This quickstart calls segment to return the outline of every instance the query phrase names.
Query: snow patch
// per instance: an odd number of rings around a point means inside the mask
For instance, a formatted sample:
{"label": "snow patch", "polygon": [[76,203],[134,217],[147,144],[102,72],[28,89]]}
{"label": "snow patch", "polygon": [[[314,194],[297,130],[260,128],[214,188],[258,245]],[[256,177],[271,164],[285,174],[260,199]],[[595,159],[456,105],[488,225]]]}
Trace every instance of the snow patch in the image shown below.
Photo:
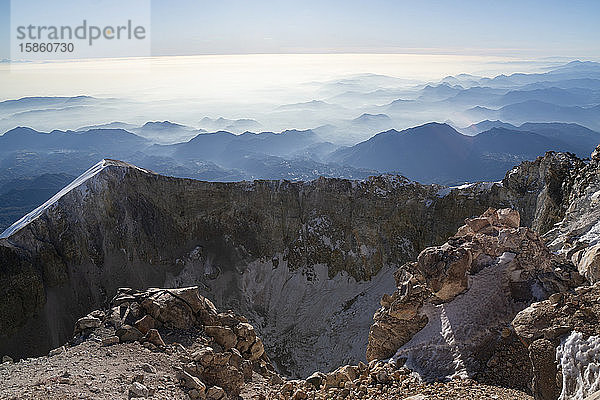
{"label": "snow patch", "polygon": [[600,336],[590,336],[586,340],[581,332],[573,331],[568,337],[564,339],[557,349],[556,354],[556,359],[562,369],[562,375],[563,379],[562,390],[559,400],[582,400],[600,389]]}
{"label": "snow patch", "polygon": [[477,370],[476,359],[471,352],[489,336],[510,322],[518,310],[507,294],[507,271],[515,256],[513,253],[504,253],[496,263],[469,277],[469,290],[449,302],[439,305],[425,304],[420,312],[428,317],[428,324],[394,354],[393,360],[404,359],[406,366],[415,372],[424,380],[439,380],[469,377],[471,371]]}
{"label": "snow patch", "polygon": [[40,216],[47,210],[54,206],[64,195],[77,188],[84,183],[95,176],[107,166],[107,160],[103,160],[98,163],[89,169],[43,204],[20,219],[8,228],[0,235],[0,239],[7,238],[21,229]]}
{"label": "snow patch", "polygon": [[471,192],[479,194],[480,193],[489,190],[496,185],[502,186],[502,181],[498,181],[494,182],[485,182],[469,183],[457,186],[443,187],[437,192],[437,197],[442,198],[448,195],[455,190],[464,191],[471,190]]}
{"label": "snow patch", "polygon": [[[376,195],[384,197],[389,195],[392,192],[400,188],[417,184],[416,182],[409,179],[405,177],[397,175],[385,174],[378,176],[369,178],[368,181],[375,185],[374,191]],[[367,183],[364,180],[363,183]]]}
{"label": "snow patch", "polygon": [[105,159],[96,164],[81,175],[47,201],[17,221],[8,228],[0,235],[0,240],[9,237],[36,219],[48,210],[53,208],[60,199],[68,193],[77,190],[81,195],[82,199],[85,199],[89,192],[88,184],[102,171],[108,167],[120,167],[124,173],[126,169],[135,169],[147,173],[152,173],[152,172],[121,161]]}
{"label": "snow patch", "polygon": [[380,178],[393,187],[396,188],[415,184],[416,182],[409,179],[403,176],[398,175],[384,174],[379,177]]}

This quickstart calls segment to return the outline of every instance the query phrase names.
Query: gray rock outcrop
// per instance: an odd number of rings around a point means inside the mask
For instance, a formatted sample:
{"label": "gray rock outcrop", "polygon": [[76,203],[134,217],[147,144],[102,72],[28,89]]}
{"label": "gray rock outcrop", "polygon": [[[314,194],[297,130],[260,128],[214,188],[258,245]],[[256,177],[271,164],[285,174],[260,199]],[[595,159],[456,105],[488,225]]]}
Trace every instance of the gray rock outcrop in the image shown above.
{"label": "gray rock outcrop", "polygon": [[[570,292],[559,293],[544,301],[535,303],[522,311],[514,318],[512,324],[516,333],[523,342],[529,345],[531,362],[535,366],[533,382],[535,399],[582,399],[598,390],[597,386],[600,382],[600,376],[597,372],[599,365],[598,358],[600,354],[600,282],[592,286],[581,286]],[[541,343],[547,351],[538,351]]]}
{"label": "gray rock outcrop", "polygon": [[564,219],[545,235],[551,249],[561,253],[572,260],[578,267],[581,273],[592,283],[600,281],[600,167],[599,146],[593,154],[589,163],[578,170],[567,202],[568,206]]}

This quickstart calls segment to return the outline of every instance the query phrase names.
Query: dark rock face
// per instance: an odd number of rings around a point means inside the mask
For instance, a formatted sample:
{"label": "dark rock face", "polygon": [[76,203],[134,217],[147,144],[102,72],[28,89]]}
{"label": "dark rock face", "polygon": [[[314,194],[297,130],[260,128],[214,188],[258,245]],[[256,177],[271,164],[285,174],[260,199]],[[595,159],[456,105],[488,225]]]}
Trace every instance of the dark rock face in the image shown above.
{"label": "dark rock face", "polygon": [[555,294],[547,300],[533,304],[519,313],[512,322],[516,334],[529,348],[530,361],[533,367],[533,393],[536,399],[577,398],[588,398],[597,388],[597,374],[598,366],[596,362],[599,352],[600,291],[598,284],[600,277],[599,261],[600,239],[599,229],[600,213],[599,199],[600,193],[600,161],[598,148],[591,156],[591,160],[582,167],[577,169],[573,180],[565,183],[570,185],[567,198],[564,218],[544,236],[551,250],[564,256],[577,266],[579,273],[593,286],[581,286],[574,290]]}
{"label": "dark rock face", "polygon": [[529,356],[532,362],[533,372],[532,391],[535,399],[544,400],[555,400],[559,398],[561,391],[557,383],[557,376],[556,353],[555,348],[550,341],[543,339],[538,339],[529,346]]}
{"label": "dark rock face", "polygon": [[92,173],[38,213],[40,215],[0,241],[0,353],[18,357],[42,354],[66,340],[76,319],[95,308],[108,304],[110,294],[124,286],[135,288],[197,286],[221,307],[232,308],[248,317],[265,338],[265,344],[283,373],[307,375],[316,369],[328,370],[344,361],[359,361],[363,356],[372,315],[382,294],[394,290],[392,275],[398,266],[412,259],[425,247],[442,243],[469,217],[480,214],[490,206],[511,206],[521,212],[523,223],[543,229],[560,216],[568,186],[557,195],[548,187],[561,176],[569,176],[579,161],[570,155],[550,154],[512,170],[501,184],[475,184],[452,190],[435,185],[421,185],[398,176],[381,176],[362,181],[321,178],[311,182],[263,181],[232,183],[212,183],[165,177],[116,161],[105,161]]}
{"label": "dark rock face", "polygon": [[586,164],[571,153],[561,153],[549,152],[543,157],[539,157],[533,162],[524,162],[507,173],[503,183],[504,187],[508,187],[513,204],[511,208],[519,211],[523,225],[530,227],[539,234],[543,234],[552,229],[555,224],[561,222],[570,203],[569,198],[574,188],[577,176]]}

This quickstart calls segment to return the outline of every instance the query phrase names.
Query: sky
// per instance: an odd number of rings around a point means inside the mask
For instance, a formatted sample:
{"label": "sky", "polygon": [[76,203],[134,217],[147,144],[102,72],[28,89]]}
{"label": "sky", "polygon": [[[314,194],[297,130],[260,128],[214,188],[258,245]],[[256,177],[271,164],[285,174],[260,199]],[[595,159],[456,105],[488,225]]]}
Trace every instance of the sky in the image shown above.
{"label": "sky", "polygon": [[[597,20],[600,13],[600,1],[594,0],[567,1],[549,0],[505,0],[501,1],[475,0],[448,1],[360,0],[305,0],[301,1],[271,0],[222,0],[218,1],[190,0],[152,0],[151,19],[152,42],[151,49],[152,55],[248,54],[313,53],[400,53],[486,55],[541,58],[546,57],[559,57],[593,59],[600,57],[600,25]],[[9,59],[10,11],[10,0],[0,0],[0,59]],[[51,6],[58,8],[66,1],[54,1]]]}

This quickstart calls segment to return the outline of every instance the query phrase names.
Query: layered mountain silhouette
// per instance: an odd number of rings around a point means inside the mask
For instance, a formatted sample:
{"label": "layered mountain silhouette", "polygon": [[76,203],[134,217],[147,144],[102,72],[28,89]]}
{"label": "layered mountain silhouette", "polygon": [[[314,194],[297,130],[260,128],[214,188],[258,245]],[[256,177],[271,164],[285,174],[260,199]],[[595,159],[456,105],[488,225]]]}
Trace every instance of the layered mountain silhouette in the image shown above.
{"label": "layered mountain silhouette", "polygon": [[138,149],[150,144],[146,139],[122,129],[93,129],[81,132],[79,131],[53,131],[49,133],[39,132],[26,127],[18,127],[7,132],[0,137],[0,154],[15,151],[33,151],[68,150],[72,151],[91,150],[96,150],[102,152],[117,152],[121,153],[130,149]]}
{"label": "layered mountain silhouette", "polygon": [[61,108],[80,105],[90,105],[98,102],[98,99],[90,96],[77,96],[73,97],[24,97],[19,99],[0,101],[0,113],[10,112],[27,111],[39,109],[57,108]]}
{"label": "layered mountain silhouette", "polygon": [[[313,88],[314,100],[289,96],[279,102],[245,108],[201,107],[199,102],[185,103],[83,96],[65,97],[27,97],[0,103],[0,145],[0,186],[14,182],[40,182],[54,174],[79,175],[92,163],[104,158],[120,159],[166,175],[214,181],[232,181],[262,179],[310,180],[322,176],[361,179],[381,173],[399,173],[417,181],[456,184],[481,180],[499,180],[504,172],[523,160],[531,160],[550,150],[571,152],[586,158],[600,141],[600,63],[575,61],[550,68],[540,73],[519,73],[485,77],[468,74],[449,76],[437,82],[419,82],[372,74],[361,74],[325,82],[311,82],[304,89]],[[46,196],[48,186],[40,184],[40,196]],[[448,125],[428,121],[448,121]],[[173,121],[186,121],[187,126]]]}
{"label": "layered mountain silhouette", "polygon": [[533,132],[550,139],[561,141],[567,150],[572,152],[583,158],[587,157],[590,150],[600,143],[600,134],[597,132],[577,124],[561,123],[556,122],[550,123],[525,123],[518,126],[498,120],[493,121],[485,120],[478,123],[459,130],[461,133],[473,136],[494,128],[503,128],[508,130]]}
{"label": "layered mountain silhouette", "polygon": [[496,180],[501,178],[506,170],[523,160],[530,160],[550,150],[589,154],[600,141],[600,134],[578,125],[558,124],[526,124],[518,128],[507,129],[502,121],[497,121],[498,127],[489,121],[490,129],[472,136],[463,135],[447,124],[431,123],[401,131],[392,130],[383,132],[364,142],[352,147],[338,150],[329,157],[332,161],[360,168],[369,168],[384,172],[397,172],[420,182],[453,183],[478,180]]}
{"label": "layered mountain silhouette", "polygon": [[[340,148],[324,139],[322,134],[311,130],[289,130],[278,133],[272,132],[234,134],[224,131],[196,134],[190,141],[169,145],[156,145],[147,139],[122,129],[93,129],[81,132],[71,131],[55,131],[45,133],[22,127],[13,129],[0,137],[0,181],[28,176],[39,165],[45,165],[46,173],[64,173],[75,175],[92,160],[98,157],[117,157],[136,163],[142,167],[177,176],[215,180],[268,178],[297,180],[315,178],[322,174],[327,176],[362,177],[379,172],[399,173],[412,179],[428,183],[454,183],[466,181],[500,179],[503,172],[521,161],[533,159],[549,150],[571,152],[583,157],[587,156],[600,141],[600,134],[577,124],[555,123],[527,123],[517,126],[497,120],[488,120],[465,128],[466,136],[447,124],[430,123],[401,131],[387,130],[353,146]],[[353,122],[376,120],[384,124],[389,122],[387,116],[364,114]],[[25,175],[6,175],[1,167],[13,168],[18,164]],[[165,122],[154,125],[143,125],[155,130],[165,126]],[[177,129],[188,130],[184,127],[176,125]]]}
{"label": "layered mountain silhouette", "polygon": [[593,129],[600,129],[600,105],[587,107],[575,106],[563,106],[536,100],[529,100],[521,103],[512,104],[496,109],[491,109],[479,106],[470,109],[465,112],[466,115],[476,120],[489,119],[498,119],[512,123],[539,122],[564,122],[579,123]]}
{"label": "layered mountain silhouette", "polygon": [[214,119],[207,117],[205,117],[200,121],[199,126],[206,131],[211,132],[222,131],[226,131],[234,133],[242,133],[247,131],[258,132],[263,130],[263,126],[257,121],[253,119],[229,119],[221,117]]}
{"label": "layered mountain silhouette", "polygon": [[519,129],[515,125],[498,120],[483,120],[483,121],[470,125],[464,128],[457,128],[457,130],[464,134],[472,136],[488,130],[494,128]]}

